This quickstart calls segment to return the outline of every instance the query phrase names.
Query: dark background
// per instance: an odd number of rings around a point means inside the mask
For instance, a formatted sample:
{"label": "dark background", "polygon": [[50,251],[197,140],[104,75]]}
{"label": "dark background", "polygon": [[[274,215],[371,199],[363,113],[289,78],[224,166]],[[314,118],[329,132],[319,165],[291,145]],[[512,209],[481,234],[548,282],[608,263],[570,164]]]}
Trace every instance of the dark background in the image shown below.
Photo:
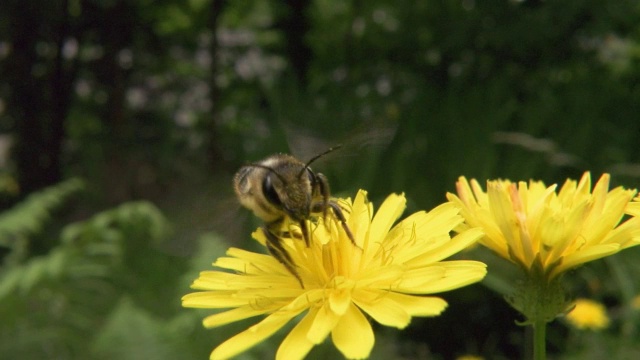
{"label": "dark background", "polygon": [[[463,1],[303,0],[276,1],[166,0],[79,0],[31,1],[3,0],[0,4],[0,205],[5,209],[0,218],[0,352],[9,358],[102,359],[206,359],[213,346],[252,323],[233,324],[216,330],[203,330],[199,321],[207,312],[180,308],[180,299],[191,281],[231,244],[257,250],[248,234],[260,223],[235,202],[230,179],[240,166],[277,152],[289,152],[304,160],[340,143],[344,146],[314,163],[314,169],[328,175],[334,195],[353,196],[359,188],[367,189],[375,205],[391,192],[404,192],[409,200],[407,213],[441,204],[460,175],[479,179],[543,180],[549,184],[579,177],[589,169],[595,181],[604,172],[611,173],[614,186],[638,187],[640,176],[640,4],[636,1]],[[374,359],[451,359],[464,354],[477,354],[489,359],[525,358],[529,350],[526,331],[513,323],[520,318],[501,298],[512,288],[513,268],[479,248],[463,256],[487,261],[491,275],[481,284],[442,295],[451,304],[442,317],[415,320],[406,331],[379,328]],[[604,332],[579,332],[558,320],[549,327],[549,356],[565,359],[634,358],[639,356],[638,311],[630,305],[638,292],[637,248],[570,273],[565,281],[575,296],[587,296],[606,303],[613,325]],[[272,357],[283,332],[241,358]],[[310,359],[336,356],[331,344],[315,348]]]}

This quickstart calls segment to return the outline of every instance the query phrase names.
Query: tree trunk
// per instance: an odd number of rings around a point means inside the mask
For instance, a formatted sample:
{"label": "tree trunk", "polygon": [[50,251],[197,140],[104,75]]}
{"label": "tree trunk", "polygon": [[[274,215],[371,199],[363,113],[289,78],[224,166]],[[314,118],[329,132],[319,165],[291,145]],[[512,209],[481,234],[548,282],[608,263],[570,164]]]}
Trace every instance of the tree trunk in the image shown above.
{"label": "tree trunk", "polygon": [[69,27],[66,1],[50,3],[46,5],[20,1],[14,1],[6,4],[11,24],[8,27],[12,46],[12,50],[5,62],[5,69],[2,75],[10,88],[7,107],[7,112],[15,121],[16,144],[13,153],[17,168],[18,177],[22,193],[26,194],[60,181],[62,176],[61,163],[61,154],[64,137],[64,122],[69,109],[74,68],[65,66],[61,50],[62,44],[69,35]]}

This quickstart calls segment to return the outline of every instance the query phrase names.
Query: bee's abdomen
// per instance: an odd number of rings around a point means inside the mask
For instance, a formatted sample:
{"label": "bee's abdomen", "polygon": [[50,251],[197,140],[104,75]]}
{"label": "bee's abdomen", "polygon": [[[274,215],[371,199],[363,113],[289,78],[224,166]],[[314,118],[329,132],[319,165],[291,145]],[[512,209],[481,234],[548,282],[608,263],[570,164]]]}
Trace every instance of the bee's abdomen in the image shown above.
{"label": "bee's abdomen", "polygon": [[252,172],[259,171],[264,171],[263,169],[247,166],[239,170],[234,177],[234,189],[241,204],[245,207],[253,211],[254,214],[266,222],[271,222],[282,218],[282,212],[276,204],[272,204],[264,195],[262,189],[262,182],[255,181],[261,178]]}

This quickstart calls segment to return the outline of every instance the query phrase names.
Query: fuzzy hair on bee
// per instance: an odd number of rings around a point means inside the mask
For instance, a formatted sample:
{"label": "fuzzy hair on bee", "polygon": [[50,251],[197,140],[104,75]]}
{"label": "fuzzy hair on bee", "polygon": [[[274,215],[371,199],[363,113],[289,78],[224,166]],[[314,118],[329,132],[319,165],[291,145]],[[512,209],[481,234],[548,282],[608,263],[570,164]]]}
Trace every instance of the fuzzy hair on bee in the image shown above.
{"label": "fuzzy hair on bee", "polygon": [[355,246],[355,240],[347,224],[342,209],[339,204],[330,198],[330,190],[327,178],[321,173],[314,173],[309,166],[313,161],[338,148],[334,147],[314,157],[305,163],[290,155],[284,154],[275,154],[255,163],[244,166],[235,174],[233,181],[234,189],[240,203],[265,222],[261,229],[265,234],[267,248],[272,255],[288,269],[298,280],[303,288],[304,286],[291,257],[281,243],[281,238],[296,238],[291,234],[282,232],[282,226],[287,219],[299,225],[305,245],[310,247],[310,237],[307,222],[317,216],[326,217],[329,212],[340,221],[345,232]]}

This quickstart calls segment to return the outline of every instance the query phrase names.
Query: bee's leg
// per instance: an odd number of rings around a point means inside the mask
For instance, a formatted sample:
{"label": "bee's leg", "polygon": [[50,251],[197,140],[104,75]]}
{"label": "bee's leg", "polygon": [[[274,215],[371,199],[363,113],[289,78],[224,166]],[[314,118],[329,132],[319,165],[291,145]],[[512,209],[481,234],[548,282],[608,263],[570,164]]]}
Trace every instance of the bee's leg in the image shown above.
{"label": "bee's leg", "polygon": [[334,214],[338,219],[341,223],[344,230],[350,240],[354,246],[359,247],[356,243],[355,239],[351,231],[346,222],[346,219],[339,204],[334,201],[329,201],[327,205],[331,207]]}
{"label": "bee's leg", "polygon": [[301,220],[300,219],[299,224],[302,234],[302,236],[305,242],[306,247],[310,247],[309,230],[308,232],[307,221],[305,220]]}
{"label": "bee's leg", "polygon": [[322,196],[323,200],[322,207],[323,217],[326,217],[327,213],[327,209],[330,202],[330,191],[328,179],[321,173],[314,174],[315,175],[319,191]]}
{"label": "bee's leg", "polygon": [[338,203],[334,201],[330,200],[325,207],[324,204],[320,203],[313,204],[312,208],[312,212],[316,212],[316,213],[320,211],[320,206],[324,206],[324,212],[329,207],[331,208],[333,213],[341,224],[346,234],[354,246],[359,247],[356,243],[355,239],[351,231],[346,222],[346,218],[344,216],[342,209]]}
{"label": "bee's leg", "polygon": [[261,228],[266,238],[266,245],[269,252],[274,258],[284,265],[287,270],[297,279],[303,289],[304,287],[302,280],[295,268],[296,267],[290,255],[283,246],[280,239],[267,227],[263,226]]}

